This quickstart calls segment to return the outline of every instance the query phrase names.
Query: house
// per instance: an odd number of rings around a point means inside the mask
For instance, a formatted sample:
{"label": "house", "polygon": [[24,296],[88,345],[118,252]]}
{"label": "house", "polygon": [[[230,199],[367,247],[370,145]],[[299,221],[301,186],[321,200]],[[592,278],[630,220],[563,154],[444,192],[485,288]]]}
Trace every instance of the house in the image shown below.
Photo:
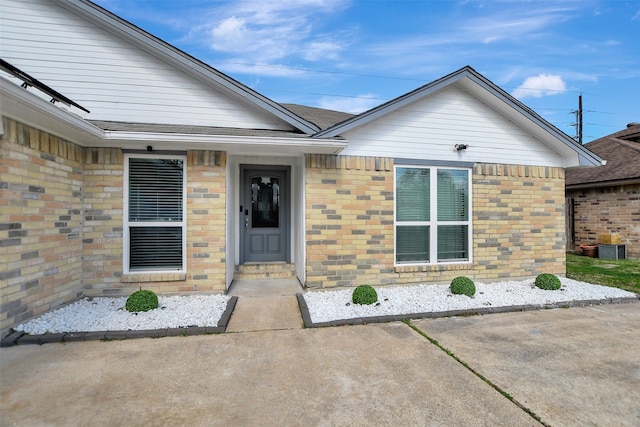
{"label": "house", "polygon": [[3,0],[0,6],[3,70],[0,79],[2,126],[0,251],[1,328],[4,334],[12,325],[83,296],[124,296],[142,287],[161,293],[225,292],[242,266],[284,266],[308,289],[348,286],[446,282],[461,274],[484,281],[530,277],[543,272],[565,274],[564,181],[566,167],[599,165],[601,160],[468,66],[357,116],[300,106],[281,105],[87,0]]}
{"label": "house", "polygon": [[640,259],[640,123],[630,123],[626,129],[598,139],[584,145],[591,151],[606,161],[605,165],[595,168],[581,167],[571,168],[566,171],[566,192],[568,211],[568,248],[573,249],[583,243],[598,243],[600,234],[618,234],[626,249],[627,258]]}

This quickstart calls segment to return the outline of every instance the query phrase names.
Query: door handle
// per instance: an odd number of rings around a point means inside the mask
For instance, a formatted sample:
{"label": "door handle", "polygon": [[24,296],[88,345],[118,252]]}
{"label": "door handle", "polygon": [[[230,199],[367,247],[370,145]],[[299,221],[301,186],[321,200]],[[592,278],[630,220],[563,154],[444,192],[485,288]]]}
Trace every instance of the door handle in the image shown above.
{"label": "door handle", "polygon": [[245,218],[244,223],[245,227],[245,231],[247,231],[249,228],[249,218],[247,218],[249,217]]}

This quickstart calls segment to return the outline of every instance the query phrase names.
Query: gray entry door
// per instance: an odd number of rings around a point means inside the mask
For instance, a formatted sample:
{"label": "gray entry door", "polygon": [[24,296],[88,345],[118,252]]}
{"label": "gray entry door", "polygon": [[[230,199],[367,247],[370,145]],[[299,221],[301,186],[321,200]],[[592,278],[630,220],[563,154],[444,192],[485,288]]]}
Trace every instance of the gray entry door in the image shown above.
{"label": "gray entry door", "polygon": [[254,262],[288,261],[289,257],[289,199],[288,170],[283,168],[264,168],[256,169],[245,167],[242,171],[241,218],[241,258],[243,263]]}

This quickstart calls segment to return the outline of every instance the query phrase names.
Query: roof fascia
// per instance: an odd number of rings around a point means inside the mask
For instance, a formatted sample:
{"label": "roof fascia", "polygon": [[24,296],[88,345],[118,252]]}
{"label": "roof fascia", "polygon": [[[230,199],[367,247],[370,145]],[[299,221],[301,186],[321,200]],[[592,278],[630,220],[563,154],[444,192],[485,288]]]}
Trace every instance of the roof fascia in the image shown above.
{"label": "roof fascia", "polygon": [[0,114],[6,116],[80,145],[85,145],[99,142],[105,135],[103,130],[74,114],[59,107],[24,88],[20,87],[4,77],[0,76]]}
{"label": "roof fascia", "polygon": [[210,85],[213,81],[232,94],[279,118],[299,130],[307,134],[313,134],[321,130],[318,126],[291,112],[277,103],[213,68],[194,57],[160,39],[88,0],[51,0],[71,11],[84,17],[110,31],[128,39],[156,56],[169,61],[183,71]]}
{"label": "roof fascia", "polygon": [[126,149],[140,149],[152,144],[153,149],[175,149],[177,145],[182,149],[202,150],[203,149],[224,151],[230,154],[275,155],[330,154],[338,154],[347,147],[348,141],[341,139],[314,140],[310,138],[267,137],[249,136],[211,135],[141,132],[105,131],[105,139],[101,145],[114,146]]}

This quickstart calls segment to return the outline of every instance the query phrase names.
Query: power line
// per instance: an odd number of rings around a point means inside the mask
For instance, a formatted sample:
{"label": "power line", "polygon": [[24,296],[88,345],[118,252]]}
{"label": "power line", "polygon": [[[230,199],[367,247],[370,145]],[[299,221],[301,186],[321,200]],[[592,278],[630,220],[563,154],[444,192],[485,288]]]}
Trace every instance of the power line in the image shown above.
{"label": "power line", "polygon": [[389,76],[365,74],[345,72],[341,71],[321,70],[309,68],[284,66],[260,64],[256,64],[237,62],[226,62],[231,64],[255,67],[269,68],[302,71],[317,73],[333,74],[360,77],[365,77],[398,80],[414,81],[423,82],[427,82],[427,80],[423,79],[403,77]]}
{"label": "power line", "polygon": [[[280,65],[259,64],[242,62],[228,61],[227,64],[242,65],[242,66],[267,68],[300,71],[324,74],[345,75],[345,76],[364,77],[392,80],[413,81],[420,82],[425,84],[432,80],[416,78],[382,75],[357,73],[331,70],[325,70],[302,67],[296,67]],[[542,90],[546,92],[569,93],[580,93],[595,94],[588,92],[584,92],[577,90],[537,88],[533,87],[511,86],[501,86],[502,89],[517,89],[538,91]]]}

